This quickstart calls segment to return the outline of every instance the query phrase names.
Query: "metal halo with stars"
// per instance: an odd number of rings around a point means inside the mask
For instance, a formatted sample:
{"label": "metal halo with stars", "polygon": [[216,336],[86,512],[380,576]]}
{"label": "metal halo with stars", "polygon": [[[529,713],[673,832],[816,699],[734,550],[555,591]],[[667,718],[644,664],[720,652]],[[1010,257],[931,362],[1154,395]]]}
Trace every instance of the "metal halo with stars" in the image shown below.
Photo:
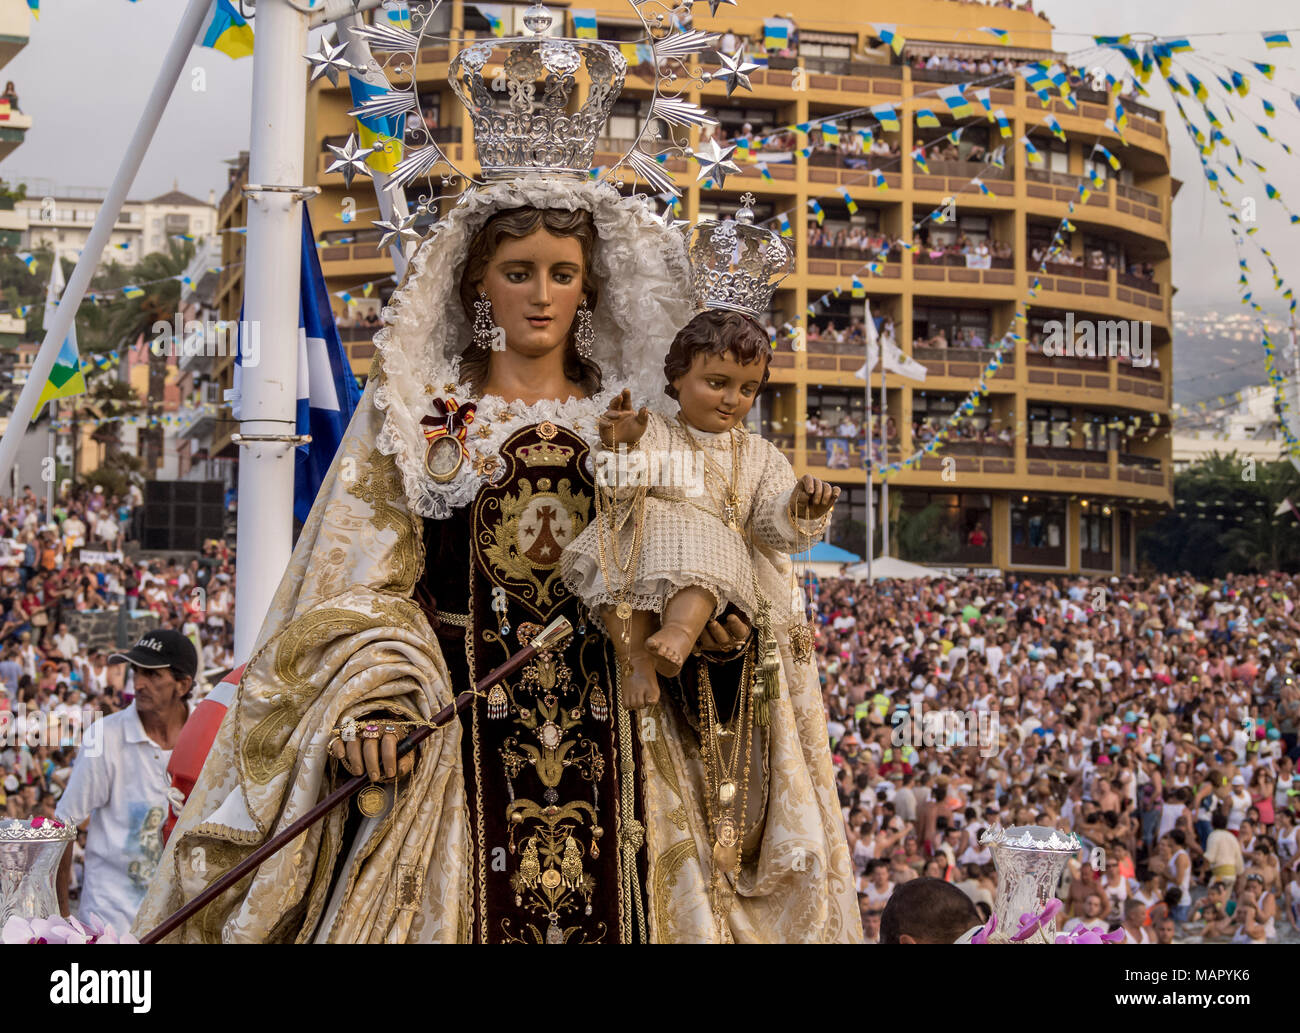
{"label": "metal halo with stars", "polygon": [[737,0],[707,0],[710,8],[710,17],[716,17],[716,13],[719,6],[727,5],[739,7]]}
{"label": "metal halo with stars", "polygon": [[752,92],[752,85],[749,77],[750,73],[759,70],[760,66],[746,60],[744,45],[729,54],[718,51],[714,52],[722,66],[720,70],[711,73],[712,80],[723,80],[726,85],[726,93],[729,98],[738,86]]}
{"label": "metal halo with stars", "polygon": [[314,82],[323,75],[328,78],[332,86],[338,87],[339,72],[345,73],[362,70],[343,56],[346,50],[346,44],[340,42],[333,44],[322,38],[317,53],[304,55],[312,67],[310,82]]}
{"label": "metal halo with stars", "polygon": [[342,172],[346,189],[350,190],[353,178],[359,173],[370,177],[370,170],[366,163],[366,158],[374,152],[374,148],[359,148],[355,134],[350,134],[343,147],[327,145],[328,149],[336,156],[336,160],[325,170],[329,172]]}
{"label": "metal halo with stars", "polygon": [[696,182],[711,179],[720,190],[722,188],[727,174],[740,174],[740,168],[729,159],[736,149],[736,145],[730,145],[725,150],[720,147],[715,139],[711,139],[690,155],[701,165]]}

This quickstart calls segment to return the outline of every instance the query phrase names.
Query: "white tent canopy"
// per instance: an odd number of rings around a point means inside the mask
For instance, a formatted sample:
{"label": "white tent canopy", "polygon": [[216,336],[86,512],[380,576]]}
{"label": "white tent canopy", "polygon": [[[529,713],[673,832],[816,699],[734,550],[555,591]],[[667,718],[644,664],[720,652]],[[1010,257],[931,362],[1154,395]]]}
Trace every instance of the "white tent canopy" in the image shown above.
{"label": "white tent canopy", "polygon": [[[944,578],[951,580],[951,576],[938,570],[890,556],[873,559],[871,573],[873,581],[890,579],[907,580]],[[862,562],[848,566],[844,569],[843,576],[855,580],[864,580],[867,576],[867,564]]]}

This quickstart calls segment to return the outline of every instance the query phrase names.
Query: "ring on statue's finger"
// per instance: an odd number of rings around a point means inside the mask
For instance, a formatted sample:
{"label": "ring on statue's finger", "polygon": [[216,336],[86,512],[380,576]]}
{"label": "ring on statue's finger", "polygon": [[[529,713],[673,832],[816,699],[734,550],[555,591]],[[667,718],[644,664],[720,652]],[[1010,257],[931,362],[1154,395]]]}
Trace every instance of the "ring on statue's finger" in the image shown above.
{"label": "ring on statue's finger", "polygon": [[372,740],[380,738],[381,734],[378,725],[372,724],[368,724],[363,729],[361,733],[362,738]]}
{"label": "ring on statue's finger", "polygon": [[355,722],[350,719],[344,722],[339,732],[341,740],[345,743],[355,741],[357,734]]}
{"label": "ring on statue's finger", "polygon": [[396,726],[391,724],[387,724],[383,726],[383,733],[386,735],[394,735],[398,732]]}
{"label": "ring on statue's finger", "polygon": [[342,737],[337,733],[332,735],[327,744],[326,751],[332,755],[333,747],[336,742],[342,742]]}

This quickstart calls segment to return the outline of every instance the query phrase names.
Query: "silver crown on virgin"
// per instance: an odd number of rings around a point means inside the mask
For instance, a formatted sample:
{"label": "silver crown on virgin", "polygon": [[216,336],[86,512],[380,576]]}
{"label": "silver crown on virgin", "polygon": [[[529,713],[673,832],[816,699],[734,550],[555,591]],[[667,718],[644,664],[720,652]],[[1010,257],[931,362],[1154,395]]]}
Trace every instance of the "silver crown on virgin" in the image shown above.
{"label": "silver crown on virgin", "polygon": [[[453,57],[447,71],[454,91],[469,110],[482,178],[469,176],[456,167],[419,122],[419,102],[408,62],[418,64],[429,29],[417,3],[410,4],[416,28],[372,24],[351,30],[389,55],[384,64],[398,56],[399,83],[389,82],[382,71],[351,66],[327,43],[320,53],[310,56],[316,75],[341,70],[363,75],[372,91],[350,113],[363,122],[413,115],[400,156],[387,179],[386,188],[393,191],[423,176],[486,182],[533,174],[586,179],[593,174],[619,184],[629,172],[655,193],[680,194],[666,166],[668,158],[694,156],[688,141],[663,132],[658,124],[688,128],[717,123],[702,107],[680,96],[686,89],[717,79],[728,83],[728,96],[737,85],[749,88],[743,54],[721,55],[722,71],[709,73],[690,58],[712,48],[720,35],[683,27],[689,20],[691,0],[662,0],[663,14],[647,14],[647,0],[632,0],[631,7],[644,29],[644,43],[635,45],[636,55],[653,72],[654,90],[638,133],[630,148],[604,169],[591,168],[613,106],[624,84],[628,64],[621,47],[594,39],[575,39],[548,35],[555,18],[547,8],[536,3],[524,12],[523,25],[533,35],[476,41]],[[329,169],[368,174],[366,156],[350,138],[346,147],[330,147],[337,159]],[[586,99],[573,111],[579,70],[590,83]]]}
{"label": "silver crown on virgin", "polygon": [[[617,48],[596,40],[559,39],[546,36],[553,20],[550,11],[538,4],[527,10],[523,23],[535,35],[475,44],[460,52],[452,61],[447,75],[458,98],[468,107],[474,131],[474,141],[485,181],[512,178],[531,173],[587,179],[599,139],[626,78],[627,62]],[[582,65],[591,83],[587,100],[571,114],[569,108],[576,86],[575,73]],[[498,50],[506,53],[500,76],[485,80],[483,71]]]}
{"label": "silver crown on virgin", "polygon": [[696,301],[703,307],[733,310],[761,319],[768,313],[772,297],[777,287],[793,269],[795,250],[791,241],[777,233],[753,224],[753,194],[745,194],[733,220],[701,220],[696,226],[689,252]]}

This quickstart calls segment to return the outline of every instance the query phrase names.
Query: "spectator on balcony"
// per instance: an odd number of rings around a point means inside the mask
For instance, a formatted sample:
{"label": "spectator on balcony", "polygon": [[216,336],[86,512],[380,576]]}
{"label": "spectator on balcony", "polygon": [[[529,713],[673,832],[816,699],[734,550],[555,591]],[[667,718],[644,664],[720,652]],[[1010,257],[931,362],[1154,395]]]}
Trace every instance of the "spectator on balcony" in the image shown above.
{"label": "spectator on balcony", "polygon": [[730,54],[734,52],[739,45],[739,41],[733,29],[729,27],[722,36],[721,45],[721,53]]}
{"label": "spectator on balcony", "polygon": [[988,539],[983,527],[982,523],[977,522],[967,537],[967,545],[974,547],[981,548],[988,544]]}
{"label": "spectator on balcony", "polygon": [[21,113],[21,111],[14,81],[11,80],[6,83],[3,99],[9,103],[11,112],[16,113]]}

